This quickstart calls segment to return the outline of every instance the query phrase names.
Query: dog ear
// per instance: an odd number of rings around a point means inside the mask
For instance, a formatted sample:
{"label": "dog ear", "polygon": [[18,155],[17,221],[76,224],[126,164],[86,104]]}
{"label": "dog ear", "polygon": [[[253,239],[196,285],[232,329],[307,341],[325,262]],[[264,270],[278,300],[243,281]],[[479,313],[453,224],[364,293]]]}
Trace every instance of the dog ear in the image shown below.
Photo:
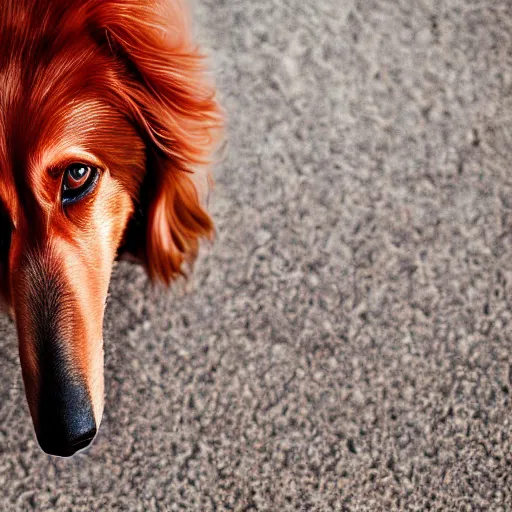
{"label": "dog ear", "polygon": [[181,1],[105,0],[98,0],[91,18],[98,34],[105,39],[117,62],[122,62],[122,79],[118,92],[147,143],[146,175],[141,188],[139,215],[127,230],[126,249],[144,262],[151,278],[160,280],[167,284],[177,275],[184,273],[182,265],[195,259],[200,238],[213,236],[213,223],[201,204],[211,183],[208,167],[211,155],[222,130],[222,117],[213,86],[206,81],[202,56],[192,42],[186,13]]}

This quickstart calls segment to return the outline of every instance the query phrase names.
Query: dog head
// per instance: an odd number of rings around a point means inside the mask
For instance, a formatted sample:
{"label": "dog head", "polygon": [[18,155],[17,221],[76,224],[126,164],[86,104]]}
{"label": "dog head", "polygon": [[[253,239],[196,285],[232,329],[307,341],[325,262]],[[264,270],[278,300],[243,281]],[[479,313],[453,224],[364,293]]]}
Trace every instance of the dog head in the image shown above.
{"label": "dog head", "polygon": [[205,80],[201,57],[191,40],[182,5],[178,0],[6,0],[0,7],[0,291],[16,322],[22,371],[27,399],[40,446],[50,454],[68,456],[92,442],[103,413],[103,315],[113,263],[120,253],[129,253],[145,265],[151,278],[169,283],[197,253],[199,238],[213,236],[213,223],[201,205],[209,181],[207,165],[222,122],[212,87]]}

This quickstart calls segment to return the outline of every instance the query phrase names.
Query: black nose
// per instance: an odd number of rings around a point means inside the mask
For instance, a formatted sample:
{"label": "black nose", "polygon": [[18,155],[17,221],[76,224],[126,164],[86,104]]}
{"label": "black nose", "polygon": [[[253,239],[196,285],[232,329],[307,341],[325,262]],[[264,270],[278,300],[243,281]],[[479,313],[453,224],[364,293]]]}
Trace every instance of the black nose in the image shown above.
{"label": "black nose", "polygon": [[54,387],[55,380],[42,387],[39,399],[37,424],[36,431],[38,441],[43,451],[49,454],[64,457],[68,457],[89,445],[95,437],[97,431],[91,401],[84,384],[68,381],[64,383],[61,379],[59,385]]}

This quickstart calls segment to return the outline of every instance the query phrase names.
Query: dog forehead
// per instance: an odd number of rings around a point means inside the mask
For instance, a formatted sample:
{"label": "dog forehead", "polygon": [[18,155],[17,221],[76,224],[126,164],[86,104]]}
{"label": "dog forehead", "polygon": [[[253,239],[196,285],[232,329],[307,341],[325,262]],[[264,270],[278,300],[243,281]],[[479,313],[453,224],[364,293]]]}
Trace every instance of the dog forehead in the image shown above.
{"label": "dog forehead", "polygon": [[39,155],[50,148],[61,150],[68,146],[76,146],[94,137],[96,131],[105,131],[106,126],[115,115],[115,109],[112,105],[112,94],[107,93],[113,89],[109,81],[112,77],[106,63],[94,56],[94,48],[79,45],[75,48],[65,48],[45,63],[28,61],[19,55],[14,57],[0,69],[0,164],[3,168],[8,161],[19,173],[30,168],[39,161]]}
{"label": "dog forehead", "polygon": [[[49,101],[39,100],[34,91],[37,87],[41,88],[41,84],[36,82],[29,85],[22,78],[18,63],[14,63],[0,71],[0,173],[7,167],[11,167],[18,173],[28,170],[33,166],[35,155],[39,153],[44,149],[54,145],[58,141],[63,145],[65,138],[91,129],[90,124],[94,115],[94,107],[86,102],[54,96]],[[53,107],[47,103],[54,103]]]}

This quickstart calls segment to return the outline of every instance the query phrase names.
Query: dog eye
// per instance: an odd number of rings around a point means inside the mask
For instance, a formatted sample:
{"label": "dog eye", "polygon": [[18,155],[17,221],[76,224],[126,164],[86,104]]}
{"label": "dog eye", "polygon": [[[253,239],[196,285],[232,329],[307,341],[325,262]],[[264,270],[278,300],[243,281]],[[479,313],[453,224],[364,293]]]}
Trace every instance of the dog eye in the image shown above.
{"label": "dog eye", "polygon": [[75,165],[68,167],[65,184],[67,188],[72,189],[78,188],[82,186],[87,180],[91,172],[91,168],[89,166],[81,165]]}
{"label": "dog eye", "polygon": [[96,168],[80,163],[76,163],[67,167],[67,168],[64,174],[62,192],[62,203],[65,205],[76,202],[82,199],[94,189],[98,181],[99,173]]}

